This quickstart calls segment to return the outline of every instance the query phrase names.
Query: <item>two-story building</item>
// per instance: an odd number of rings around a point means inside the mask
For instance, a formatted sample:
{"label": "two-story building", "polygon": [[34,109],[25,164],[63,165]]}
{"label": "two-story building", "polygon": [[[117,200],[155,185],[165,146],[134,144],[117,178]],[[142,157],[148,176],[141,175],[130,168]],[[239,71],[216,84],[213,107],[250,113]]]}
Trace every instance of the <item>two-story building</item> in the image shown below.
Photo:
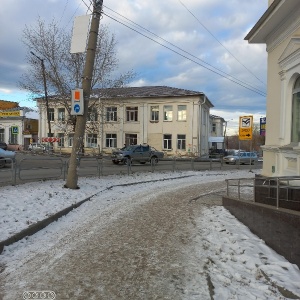
{"label": "two-story building", "polygon": [[[93,90],[89,102],[89,110],[84,140],[85,153],[96,151],[111,153],[112,149],[122,147],[126,145],[147,143],[159,150],[164,150],[168,154],[189,154],[200,155],[207,154],[209,150],[210,122],[210,109],[213,105],[204,93],[164,86],[150,86],[146,87],[130,87]],[[51,131],[55,137],[60,137],[60,142],[54,144],[55,149],[59,148],[63,152],[70,152],[73,144],[74,130],[74,118],[68,114],[71,108],[53,97],[49,97],[49,114],[51,126]],[[47,136],[48,130],[46,108],[43,99],[38,99],[37,102],[40,112],[39,138]],[[69,106],[71,101],[67,101]]]}

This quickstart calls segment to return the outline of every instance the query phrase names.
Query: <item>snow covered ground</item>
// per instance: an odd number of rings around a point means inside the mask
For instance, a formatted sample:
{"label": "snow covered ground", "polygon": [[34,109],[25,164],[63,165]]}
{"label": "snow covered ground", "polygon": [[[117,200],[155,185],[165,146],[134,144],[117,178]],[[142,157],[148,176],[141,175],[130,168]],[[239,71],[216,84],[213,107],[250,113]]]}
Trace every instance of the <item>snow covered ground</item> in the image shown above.
{"label": "snow covered ground", "polygon": [[[201,202],[201,209],[192,221],[193,228],[188,227],[182,230],[190,230],[188,242],[183,243],[187,249],[182,252],[185,258],[180,262],[174,263],[169,267],[178,270],[184,265],[186,270],[172,275],[173,290],[175,299],[193,300],[220,299],[300,299],[300,270],[267,246],[245,226],[237,220],[225,209],[213,200],[213,195],[225,193],[224,179],[235,178],[251,178],[255,173],[233,170],[235,171],[223,171],[133,174],[132,176],[112,176],[101,178],[79,178],[79,190],[64,189],[62,180],[30,183],[14,187],[1,187],[0,216],[0,240],[4,240],[26,228],[30,225],[88,197],[93,197],[89,201],[36,234],[6,247],[0,257],[0,299],[22,299],[22,292],[49,288],[58,295],[55,299],[67,299],[67,291],[62,292],[58,286],[60,281],[67,288],[67,279],[58,270],[64,269],[67,275],[69,260],[73,259],[73,252],[95,232],[104,234],[109,226],[116,226],[115,222],[125,216],[126,221],[135,219],[131,214],[139,207],[163,199],[163,195],[173,192],[174,202],[178,197],[182,199],[168,216],[177,216],[182,201],[187,197],[211,195],[209,199]],[[104,290],[100,278],[97,283],[100,287],[93,287],[93,294],[70,297],[70,299],[130,299],[127,297],[99,296]],[[76,282],[81,282],[82,270],[78,273],[73,263],[71,274],[79,276]],[[172,299],[170,298],[160,298],[148,293],[144,299]],[[118,228],[118,231],[125,230],[121,236],[130,232],[130,226],[126,223],[126,230]],[[116,250],[118,241],[111,241],[106,239],[107,243],[114,243]],[[94,280],[100,274],[99,270],[92,276]],[[74,288],[71,279],[66,275],[70,286]],[[164,207],[153,214],[164,213]],[[158,260],[154,263],[163,265],[163,261]],[[159,256],[155,251],[151,257]],[[178,297],[179,280],[180,282],[180,293]],[[130,255],[125,258],[130,263]],[[192,191],[198,185],[198,191]],[[116,283],[117,275],[113,274]],[[57,285],[49,285],[54,281]],[[185,194],[179,194],[183,189]],[[130,298],[134,300],[142,298]],[[113,235],[111,230],[109,236]]]}

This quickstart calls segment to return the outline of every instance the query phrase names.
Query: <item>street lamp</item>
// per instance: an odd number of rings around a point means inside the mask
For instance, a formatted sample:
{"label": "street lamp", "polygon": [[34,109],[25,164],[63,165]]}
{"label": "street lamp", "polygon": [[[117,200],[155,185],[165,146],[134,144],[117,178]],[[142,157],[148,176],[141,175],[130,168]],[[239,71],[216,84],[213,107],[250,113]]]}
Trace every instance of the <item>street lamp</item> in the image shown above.
{"label": "street lamp", "polygon": [[[223,125],[225,122],[224,135],[223,140],[224,138],[223,143],[223,149],[225,155],[225,148],[226,150],[225,146],[226,146],[225,144],[226,140],[225,142],[226,138],[227,124],[227,123],[232,120],[234,119],[229,119],[231,120],[225,121],[225,119]],[[228,148],[228,136],[227,138],[227,150]]]}
{"label": "street lamp", "polygon": [[46,106],[47,117],[48,129],[48,137],[50,137],[52,136],[51,129],[50,119],[49,106],[47,91],[46,79],[45,70],[44,59],[41,58],[34,53],[35,52],[30,51],[30,53],[38,59],[40,60],[42,68],[43,79],[44,87],[45,98]]}

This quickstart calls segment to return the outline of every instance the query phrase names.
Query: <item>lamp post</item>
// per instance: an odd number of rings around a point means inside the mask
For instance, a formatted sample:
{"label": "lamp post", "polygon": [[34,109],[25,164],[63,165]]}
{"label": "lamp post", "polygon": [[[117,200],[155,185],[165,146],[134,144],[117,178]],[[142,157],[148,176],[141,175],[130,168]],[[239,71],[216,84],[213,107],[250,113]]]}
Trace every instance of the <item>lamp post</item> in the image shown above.
{"label": "lamp post", "polygon": [[[225,145],[227,129],[227,123],[232,120],[234,119],[231,119],[227,121],[224,120],[225,127],[224,130],[223,145],[223,153],[225,156],[226,145]],[[227,150],[228,148],[228,136],[227,138]]]}
{"label": "lamp post", "polygon": [[52,136],[51,129],[50,119],[49,106],[47,91],[46,78],[45,70],[44,59],[41,58],[34,53],[35,52],[30,51],[30,53],[38,59],[40,60],[42,68],[43,79],[44,89],[45,96],[46,108],[47,117],[48,129],[48,137],[50,137]]}

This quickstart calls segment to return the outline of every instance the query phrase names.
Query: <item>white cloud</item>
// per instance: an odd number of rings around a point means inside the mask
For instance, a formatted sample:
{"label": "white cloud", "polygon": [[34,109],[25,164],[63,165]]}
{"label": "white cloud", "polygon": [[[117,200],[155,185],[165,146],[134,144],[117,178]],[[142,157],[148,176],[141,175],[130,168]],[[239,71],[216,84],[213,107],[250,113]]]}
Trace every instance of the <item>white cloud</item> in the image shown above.
{"label": "white cloud", "polygon": [[[150,36],[183,55],[183,57],[159,45],[104,15],[100,24],[109,24],[110,31],[116,35],[120,73],[133,69],[138,75],[130,85],[158,85],[162,84],[204,92],[214,104],[216,109],[233,112],[237,111],[250,110],[249,102],[253,111],[257,113],[264,110],[265,98],[208,70],[209,66],[201,60],[241,80],[261,88],[261,84],[221,46],[219,41],[258,77],[265,81],[266,75],[266,53],[264,45],[248,45],[244,38],[250,29],[257,21],[267,7],[267,0],[256,0],[250,1],[242,0],[202,0],[154,1],[138,0],[112,0],[108,3],[104,2],[104,13],[114,17],[146,35],[151,35],[139,28],[136,24],[141,26],[190,53],[195,57],[192,57],[152,35]],[[53,0],[28,0],[24,3],[16,0],[2,0],[0,26],[5,29],[1,38],[1,48],[2,52],[0,64],[1,71],[0,78],[0,86],[5,89],[17,89],[17,83],[23,71],[25,54],[21,42],[21,33],[26,25],[34,24],[39,16],[50,21],[54,18],[59,21],[60,25],[71,31],[74,16],[84,14],[88,11],[83,1]],[[108,7],[137,24],[130,23],[106,7]],[[196,16],[197,20],[191,14],[184,5]],[[190,61],[187,57],[198,62],[198,64]]]}

